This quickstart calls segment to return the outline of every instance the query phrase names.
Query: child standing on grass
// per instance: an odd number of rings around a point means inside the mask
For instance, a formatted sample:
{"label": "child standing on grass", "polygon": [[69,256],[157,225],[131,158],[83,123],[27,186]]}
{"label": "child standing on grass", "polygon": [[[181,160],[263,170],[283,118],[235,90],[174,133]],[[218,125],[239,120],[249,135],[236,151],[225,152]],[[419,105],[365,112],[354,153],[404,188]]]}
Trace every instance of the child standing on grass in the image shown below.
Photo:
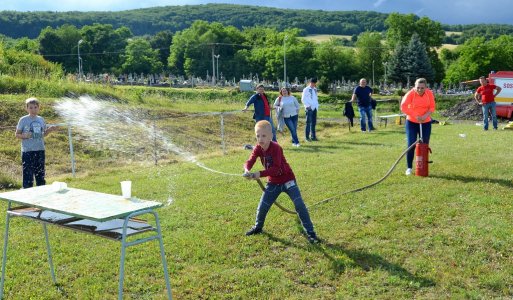
{"label": "child standing on grass", "polygon": [[36,186],[45,185],[45,152],[44,137],[48,134],[56,129],[56,127],[47,127],[44,119],[38,115],[40,110],[40,105],[38,99],[34,98],[30,98],[25,101],[26,110],[28,115],[21,117],[16,128],[15,137],[21,140],[22,161],[23,177],[23,188],[29,188],[33,186],[34,176],[36,181]]}
{"label": "child standing on grass", "polygon": [[[271,141],[273,136],[272,127],[268,121],[263,120],[256,123],[255,128],[257,143],[252,152],[249,158],[244,165],[244,176],[249,179],[258,179],[264,176],[268,176],[268,182],[260,200],[257,210],[255,224],[250,230],[246,232],[247,236],[261,233],[263,229],[266,216],[269,210],[280,194],[283,192],[287,193],[294,204],[296,211],[307,234],[308,241],[312,243],[318,243],[319,241],[316,234],[307,209],[295,180],[295,175],[284,157],[283,150],[278,143]],[[252,173],[250,171],[256,161],[259,157],[265,170]]]}

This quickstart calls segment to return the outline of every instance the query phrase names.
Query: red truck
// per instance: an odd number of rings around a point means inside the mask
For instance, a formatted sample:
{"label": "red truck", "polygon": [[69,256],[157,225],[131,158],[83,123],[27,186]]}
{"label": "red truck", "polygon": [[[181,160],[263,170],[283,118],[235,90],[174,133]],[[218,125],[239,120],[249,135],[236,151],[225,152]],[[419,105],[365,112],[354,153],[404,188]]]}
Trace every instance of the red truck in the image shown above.
{"label": "red truck", "polygon": [[499,95],[495,98],[496,104],[496,108],[497,116],[513,120],[513,71],[503,71],[493,72],[493,71],[489,74],[488,79],[490,84],[494,84],[502,89]]}

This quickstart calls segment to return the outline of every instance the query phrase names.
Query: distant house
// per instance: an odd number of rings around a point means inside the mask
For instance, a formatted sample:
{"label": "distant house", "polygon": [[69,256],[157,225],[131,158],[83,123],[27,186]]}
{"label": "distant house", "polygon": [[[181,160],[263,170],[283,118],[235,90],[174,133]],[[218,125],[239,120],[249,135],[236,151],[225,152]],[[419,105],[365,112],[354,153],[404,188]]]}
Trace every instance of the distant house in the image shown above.
{"label": "distant house", "polygon": [[241,92],[252,91],[254,90],[253,83],[253,81],[251,80],[240,80],[239,85],[239,89]]}

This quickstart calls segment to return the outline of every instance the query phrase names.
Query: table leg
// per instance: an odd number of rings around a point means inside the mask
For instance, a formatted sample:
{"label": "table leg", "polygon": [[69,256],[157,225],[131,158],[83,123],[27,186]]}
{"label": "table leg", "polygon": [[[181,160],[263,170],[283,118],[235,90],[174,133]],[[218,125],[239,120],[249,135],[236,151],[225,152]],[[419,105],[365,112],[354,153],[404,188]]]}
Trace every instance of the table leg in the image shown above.
{"label": "table leg", "polygon": [[[166,285],[168,297],[169,300],[172,300],[172,296],[170,283],[167,264],[165,256],[161,231],[160,222],[157,213],[151,210],[143,210],[145,211],[136,212],[131,214],[126,217],[124,223],[122,233],[122,238],[120,265],[118,293],[118,299],[122,300],[123,296],[124,265],[126,252],[127,247],[143,243],[149,241],[157,239],[159,240],[161,259],[163,266]],[[151,236],[137,240],[128,242],[126,241],[128,223],[131,218],[143,214],[152,214],[155,219],[157,230],[157,235]]]}
{"label": "table leg", "polygon": [[[121,300],[123,299],[123,289],[124,271],[124,267],[126,248],[126,226],[124,226],[123,230],[122,241],[121,249],[120,266],[119,276],[118,295],[118,299]],[[125,225],[126,225],[127,222],[125,220]]]}
{"label": "table leg", "polygon": [[166,260],[162,237],[160,224],[159,219],[157,214],[155,213],[156,224],[160,247],[161,258],[163,266],[164,274],[165,278],[168,297],[169,300],[173,299],[172,298],[171,288],[170,283],[168,271],[167,261]]}
{"label": "table leg", "polygon": [[5,279],[5,270],[7,254],[8,240],[9,225],[10,221],[10,216],[9,211],[11,207],[11,201],[9,201],[8,204],[6,215],[6,220],[4,237],[3,252],[2,265],[1,269],[2,271],[0,285],[0,299],[3,299],[4,279]]}
{"label": "table leg", "polygon": [[47,250],[48,257],[52,279],[55,285],[56,284],[57,284],[55,275],[52,257],[51,251],[48,234],[47,227],[45,223],[42,223],[45,235]]}

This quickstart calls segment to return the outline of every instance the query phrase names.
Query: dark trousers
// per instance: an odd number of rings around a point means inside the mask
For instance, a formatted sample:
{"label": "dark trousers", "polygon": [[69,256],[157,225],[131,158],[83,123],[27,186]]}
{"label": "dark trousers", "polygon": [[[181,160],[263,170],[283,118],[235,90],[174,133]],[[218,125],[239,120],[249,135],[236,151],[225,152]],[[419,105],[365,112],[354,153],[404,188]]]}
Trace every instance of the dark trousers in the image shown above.
{"label": "dark trousers", "polygon": [[[416,142],[418,137],[420,137],[420,124],[406,120],[405,126],[406,130],[407,140],[407,147],[409,147]],[[429,144],[430,137],[431,131],[431,121],[426,123],[422,123],[422,133],[423,143]],[[415,151],[415,147],[408,151],[407,156],[407,168],[412,168]]]}
{"label": "dark trousers", "polygon": [[307,140],[310,139],[316,139],[316,133],[317,113],[317,109],[312,110],[307,108],[306,113],[306,120],[305,137]]}
{"label": "dark trousers", "polygon": [[45,185],[45,151],[43,150],[41,151],[36,151],[22,152],[22,158],[23,180],[23,188],[29,188],[33,187],[34,179],[35,178],[37,186]]}

